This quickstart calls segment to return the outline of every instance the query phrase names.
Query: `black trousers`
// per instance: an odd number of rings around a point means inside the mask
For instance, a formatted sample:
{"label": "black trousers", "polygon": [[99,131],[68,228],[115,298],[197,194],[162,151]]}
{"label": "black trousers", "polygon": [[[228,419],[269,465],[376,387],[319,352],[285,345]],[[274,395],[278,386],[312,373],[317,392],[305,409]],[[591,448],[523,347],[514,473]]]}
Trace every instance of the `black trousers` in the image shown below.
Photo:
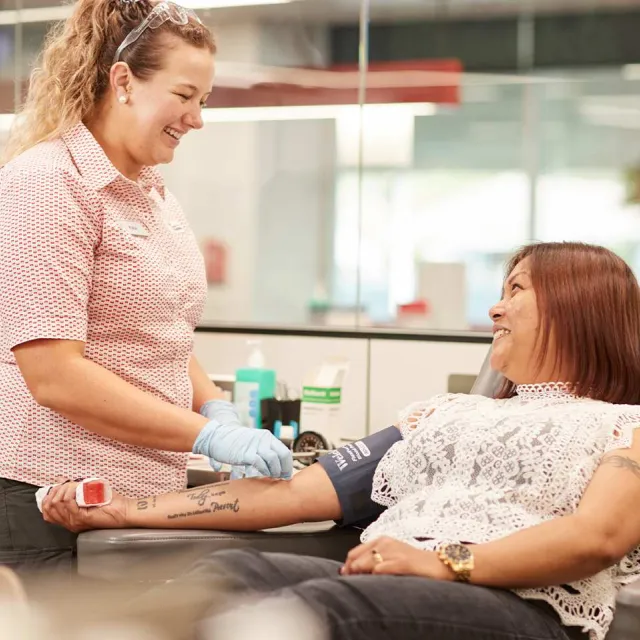
{"label": "black trousers", "polygon": [[261,553],[254,550],[230,550],[215,553],[197,563],[185,577],[202,583],[221,578],[236,591],[253,595],[298,597],[314,612],[331,640],[537,640],[567,640],[577,638],[588,639],[576,628],[563,627],[555,613],[548,605],[525,600],[509,591],[453,582],[438,581],[410,576],[359,575],[342,577],[338,573],[341,563],[325,559],[274,553]]}
{"label": "black trousers", "polygon": [[0,478],[0,564],[9,566],[21,574],[40,570],[65,572],[70,574],[76,572],[76,563],[75,552],[77,535],[59,526],[50,524],[45,521],[37,507],[35,496],[38,487],[33,485],[12,480]]}

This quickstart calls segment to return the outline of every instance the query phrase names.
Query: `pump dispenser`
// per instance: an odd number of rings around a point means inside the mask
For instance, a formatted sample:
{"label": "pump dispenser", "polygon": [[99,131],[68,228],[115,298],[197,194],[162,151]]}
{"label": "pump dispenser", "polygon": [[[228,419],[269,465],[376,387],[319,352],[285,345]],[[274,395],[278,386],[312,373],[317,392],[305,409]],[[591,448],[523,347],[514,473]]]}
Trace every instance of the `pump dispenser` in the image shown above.
{"label": "pump dispenser", "polygon": [[236,381],[234,387],[234,400],[241,422],[248,427],[261,428],[262,424],[261,408],[260,401],[264,399],[274,397],[276,388],[276,370],[266,368],[264,355],[261,349],[261,344],[259,340],[249,340],[247,343],[250,348],[247,366],[236,371]]}

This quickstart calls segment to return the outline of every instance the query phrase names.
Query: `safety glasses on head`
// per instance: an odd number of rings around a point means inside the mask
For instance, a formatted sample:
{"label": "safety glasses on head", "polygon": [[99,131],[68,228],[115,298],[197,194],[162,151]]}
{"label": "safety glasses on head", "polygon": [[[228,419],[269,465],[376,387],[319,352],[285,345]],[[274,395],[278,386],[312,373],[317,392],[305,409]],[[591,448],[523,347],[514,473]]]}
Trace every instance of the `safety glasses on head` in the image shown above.
{"label": "safety glasses on head", "polygon": [[201,24],[201,22],[197,15],[191,10],[170,1],[162,1],[157,4],[140,24],[128,34],[118,48],[114,57],[113,64],[119,61],[120,56],[123,50],[138,40],[139,37],[148,29],[156,29],[166,22],[169,21],[179,25],[186,25],[191,18]]}

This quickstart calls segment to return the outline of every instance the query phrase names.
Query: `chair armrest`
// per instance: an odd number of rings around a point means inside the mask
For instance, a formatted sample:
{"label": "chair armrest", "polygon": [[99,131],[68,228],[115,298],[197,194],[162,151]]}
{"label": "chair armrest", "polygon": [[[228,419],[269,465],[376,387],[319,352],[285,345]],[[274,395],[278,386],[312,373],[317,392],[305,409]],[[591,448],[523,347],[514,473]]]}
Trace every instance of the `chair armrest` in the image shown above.
{"label": "chair armrest", "polygon": [[622,588],[618,594],[616,611],[613,622],[607,635],[607,640],[634,640],[640,637],[640,579]]}
{"label": "chair armrest", "polygon": [[249,547],[271,552],[284,552],[328,558],[343,561],[349,550],[359,543],[360,530],[348,527],[340,528],[332,522],[300,524],[262,531],[251,532],[159,529],[98,530],[82,533],[78,538],[77,550],[78,558],[78,573],[82,576],[111,581],[123,579],[148,582],[165,581],[176,577],[198,558],[222,549]]}

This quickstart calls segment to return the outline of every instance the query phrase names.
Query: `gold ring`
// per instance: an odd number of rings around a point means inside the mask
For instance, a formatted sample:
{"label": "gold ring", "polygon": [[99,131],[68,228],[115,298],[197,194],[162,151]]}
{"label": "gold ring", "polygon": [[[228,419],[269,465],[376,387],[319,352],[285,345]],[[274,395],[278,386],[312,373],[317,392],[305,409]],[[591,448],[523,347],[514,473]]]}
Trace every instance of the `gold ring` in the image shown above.
{"label": "gold ring", "polygon": [[381,563],[384,561],[382,556],[376,549],[372,550],[372,555],[374,559],[374,563],[377,564]]}

